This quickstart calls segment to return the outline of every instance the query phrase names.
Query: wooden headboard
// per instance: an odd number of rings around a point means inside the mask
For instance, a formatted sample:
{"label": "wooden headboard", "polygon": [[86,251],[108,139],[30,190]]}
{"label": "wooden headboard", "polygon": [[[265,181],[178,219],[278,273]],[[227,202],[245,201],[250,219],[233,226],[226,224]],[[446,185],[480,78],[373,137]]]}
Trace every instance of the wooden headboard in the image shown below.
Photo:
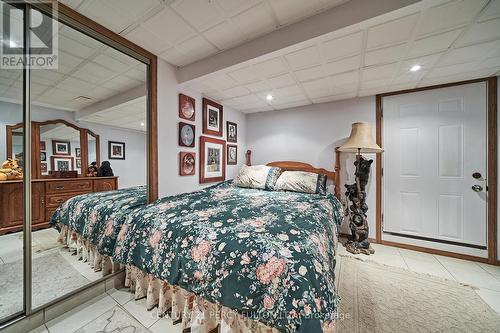
{"label": "wooden headboard", "polygon": [[[329,179],[333,180],[334,184],[334,193],[336,197],[340,200],[341,196],[340,191],[340,153],[336,147],[335,152],[335,160],[334,171],[330,171],[323,168],[315,168],[310,164],[301,162],[293,161],[275,161],[265,164],[268,166],[278,167],[286,171],[302,171],[315,173],[320,174],[325,174]],[[251,165],[251,150],[247,150],[246,155],[246,165]]]}

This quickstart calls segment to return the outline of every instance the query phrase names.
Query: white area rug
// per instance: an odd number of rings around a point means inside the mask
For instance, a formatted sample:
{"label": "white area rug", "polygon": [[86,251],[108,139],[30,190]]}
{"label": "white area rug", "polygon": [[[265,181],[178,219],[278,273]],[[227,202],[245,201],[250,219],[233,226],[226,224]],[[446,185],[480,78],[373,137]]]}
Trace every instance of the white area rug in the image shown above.
{"label": "white area rug", "polygon": [[[56,250],[33,259],[33,284],[32,293],[33,306],[37,307],[78,288],[87,284],[90,281],[84,277],[63,258],[60,253]],[[0,265],[0,319],[23,309],[23,266],[22,259],[14,262]]]}
{"label": "white area rug", "polygon": [[420,274],[396,267],[391,267],[371,262],[365,262],[353,258],[341,256],[339,261],[340,265],[339,287],[338,292],[341,298],[340,313],[341,319],[338,323],[338,333],[378,332],[382,333],[393,332],[468,332],[500,332],[500,318],[474,291],[472,287],[424,274]]}

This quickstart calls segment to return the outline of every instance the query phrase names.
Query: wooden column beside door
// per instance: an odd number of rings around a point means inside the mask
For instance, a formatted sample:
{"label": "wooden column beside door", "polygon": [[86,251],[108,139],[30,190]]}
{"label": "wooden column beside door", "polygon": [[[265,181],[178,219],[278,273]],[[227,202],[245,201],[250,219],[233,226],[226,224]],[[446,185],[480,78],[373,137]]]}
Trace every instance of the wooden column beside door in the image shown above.
{"label": "wooden column beside door", "polygon": [[376,242],[381,244],[409,249],[434,254],[487,263],[500,266],[500,261],[497,257],[497,239],[498,235],[497,226],[497,157],[498,153],[497,126],[497,77],[483,78],[418,88],[392,92],[376,95],[376,143],[383,148],[382,136],[383,122],[383,110],[382,101],[383,97],[387,96],[410,93],[433,89],[437,89],[460,85],[482,82],[486,82],[487,88],[488,146],[488,157],[487,166],[488,170],[487,187],[488,202],[487,203],[487,216],[488,236],[487,238],[488,258],[474,256],[439,250],[389,241],[382,240],[383,221],[382,202],[383,184],[382,180],[383,174],[383,158],[381,154],[377,154],[376,181]]}

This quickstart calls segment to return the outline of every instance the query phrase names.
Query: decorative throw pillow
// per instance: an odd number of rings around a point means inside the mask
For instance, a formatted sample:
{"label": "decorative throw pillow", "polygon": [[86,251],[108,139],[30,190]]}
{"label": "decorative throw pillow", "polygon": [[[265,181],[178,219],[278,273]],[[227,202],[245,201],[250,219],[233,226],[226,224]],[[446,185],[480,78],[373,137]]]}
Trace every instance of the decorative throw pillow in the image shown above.
{"label": "decorative throw pillow", "polygon": [[284,171],[279,177],[276,183],[275,188],[277,190],[287,191],[302,192],[306,193],[326,195],[326,186],[327,176],[323,174],[318,174],[309,172],[297,171]]}
{"label": "decorative throw pillow", "polygon": [[262,189],[270,190],[274,190],[275,183],[281,173],[281,169],[276,167],[271,167],[264,165],[249,166],[243,165],[239,171],[234,181],[234,184],[240,187]]}

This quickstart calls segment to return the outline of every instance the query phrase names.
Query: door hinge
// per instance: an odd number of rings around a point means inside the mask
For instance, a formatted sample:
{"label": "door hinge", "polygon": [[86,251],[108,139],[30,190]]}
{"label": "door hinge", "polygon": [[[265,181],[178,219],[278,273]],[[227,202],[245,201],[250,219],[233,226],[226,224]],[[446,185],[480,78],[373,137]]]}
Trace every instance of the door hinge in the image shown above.
{"label": "door hinge", "polygon": [[381,168],[381,176],[385,175],[384,174],[384,168]]}

